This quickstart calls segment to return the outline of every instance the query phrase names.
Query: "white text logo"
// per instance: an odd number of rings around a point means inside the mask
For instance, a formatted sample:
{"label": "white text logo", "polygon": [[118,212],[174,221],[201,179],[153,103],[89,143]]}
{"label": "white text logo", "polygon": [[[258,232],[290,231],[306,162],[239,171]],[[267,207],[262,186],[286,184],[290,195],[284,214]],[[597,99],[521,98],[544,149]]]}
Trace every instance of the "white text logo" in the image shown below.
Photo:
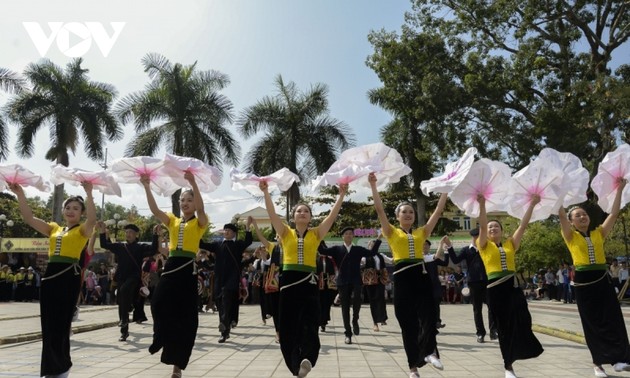
{"label": "white text logo", "polygon": [[47,36],[39,22],[23,22],[23,25],[41,56],[44,57],[55,39],[60,52],[69,57],[80,57],[89,51],[92,45],[93,39],[104,57],[107,57],[125,25],[125,22],[111,22],[112,36],[109,35],[102,23],[98,22],[87,22],[83,23],[77,22],[47,22],[50,31]]}

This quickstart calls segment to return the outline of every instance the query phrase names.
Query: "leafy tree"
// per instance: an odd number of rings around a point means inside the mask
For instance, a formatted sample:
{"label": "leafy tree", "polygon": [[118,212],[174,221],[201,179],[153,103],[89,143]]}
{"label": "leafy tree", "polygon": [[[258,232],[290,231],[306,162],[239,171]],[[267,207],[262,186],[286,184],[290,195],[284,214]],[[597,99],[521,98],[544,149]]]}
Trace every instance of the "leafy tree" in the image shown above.
{"label": "leafy tree", "polygon": [[[327,86],[318,83],[306,92],[301,92],[293,82],[285,83],[279,74],[276,79],[276,88],[277,92],[275,96],[267,96],[243,111],[236,122],[243,137],[249,138],[262,130],[265,134],[252,148],[246,158],[246,170],[261,175],[270,174],[284,167],[297,174],[302,182],[307,182],[316,175],[325,172],[336,159],[339,153],[354,144],[354,136],[346,124],[329,116]],[[299,183],[295,183],[287,192],[287,220],[290,210],[300,199]]]}
{"label": "leafy tree", "polygon": [[[2,209],[1,213],[6,215],[6,217],[14,222],[13,227],[5,227],[4,230],[3,236],[8,237],[32,237],[39,238],[43,236],[38,232],[22,221],[17,200],[13,194],[5,193],[0,193],[0,209]],[[46,206],[46,202],[39,197],[33,197],[31,198],[27,198],[27,202],[32,210],[35,217],[46,220],[51,218],[50,206]]]}
{"label": "leafy tree", "polygon": [[[160,54],[148,54],[141,60],[145,70],[151,80],[143,91],[132,94],[122,99],[116,106],[116,114],[123,123],[133,121],[137,135],[127,147],[125,152],[126,156],[155,155],[160,147],[165,147],[168,152],[176,155],[197,158],[211,165],[220,167],[224,162],[233,165],[238,165],[238,143],[226,127],[232,120],[232,105],[228,98],[218,92],[230,84],[227,75],[212,70],[206,71],[198,71],[196,62],[186,67],[178,62],[174,64]],[[180,190],[172,195],[172,212],[179,216],[179,200]]]}
{"label": "leafy tree", "polygon": [[[12,93],[21,93],[25,87],[26,83],[23,78],[16,73],[4,68],[0,68],[0,89]],[[9,150],[8,147],[8,130],[3,116],[0,116],[0,161],[7,159]]]}
{"label": "leafy tree", "polygon": [[400,152],[404,160],[412,168],[412,173],[403,179],[397,187],[411,186],[414,200],[417,204],[418,224],[426,223],[427,198],[420,190],[421,181],[431,178],[438,167],[439,163],[452,154],[462,149],[467,139],[467,134],[458,128],[463,121],[462,115],[456,111],[466,99],[464,90],[457,84],[457,78],[463,69],[462,64],[450,55],[462,54],[463,48],[449,50],[445,42],[438,36],[416,33],[406,27],[400,36],[395,33],[383,31],[371,32],[368,38],[374,49],[374,53],[368,57],[367,64],[377,74],[384,86],[368,91],[368,96],[371,102],[392,113],[393,119],[390,123],[381,129],[381,138],[386,144]]}
{"label": "leafy tree", "polygon": [[522,240],[521,245],[516,255],[516,265],[519,270],[525,270],[529,272],[535,272],[542,268],[550,267],[555,268],[558,264],[563,262],[572,263],[572,259],[561,235],[559,225],[557,219],[552,219],[540,222],[536,222],[529,224],[526,232]]}
{"label": "leafy tree", "polygon": [[[110,108],[116,93],[114,87],[108,84],[90,81],[87,75],[88,70],[81,67],[82,59],[78,58],[67,64],[65,70],[48,60],[28,65],[23,74],[31,86],[33,90],[24,90],[16,95],[7,105],[10,120],[18,124],[20,128],[18,133],[17,152],[20,157],[32,157],[35,148],[34,137],[43,126],[48,125],[52,143],[44,158],[65,166],[69,166],[69,151],[75,154],[81,138],[83,140],[84,151],[91,160],[103,160],[103,147],[107,140],[114,141],[119,140],[123,135],[122,129],[110,112]],[[55,186],[53,202],[53,219],[58,222],[62,221],[61,214],[64,184]]]}
{"label": "leafy tree", "polygon": [[617,52],[624,47],[630,35],[630,9],[625,1],[528,1],[475,2],[459,0],[413,0],[413,11],[406,15],[406,32],[439,37],[448,47],[448,61],[455,61],[464,70],[455,70],[453,81],[466,97],[453,118],[465,121],[461,126],[478,140],[488,156],[498,155],[516,169],[522,167],[545,146],[576,154],[593,175],[603,156],[615,147],[619,138],[628,142],[630,122],[630,66],[624,64],[614,68],[611,63]]}
{"label": "leafy tree", "polygon": [[622,210],[612,230],[606,239],[605,246],[605,250],[607,254],[607,257],[612,258],[619,256],[623,256],[630,257],[630,208],[628,207]]}

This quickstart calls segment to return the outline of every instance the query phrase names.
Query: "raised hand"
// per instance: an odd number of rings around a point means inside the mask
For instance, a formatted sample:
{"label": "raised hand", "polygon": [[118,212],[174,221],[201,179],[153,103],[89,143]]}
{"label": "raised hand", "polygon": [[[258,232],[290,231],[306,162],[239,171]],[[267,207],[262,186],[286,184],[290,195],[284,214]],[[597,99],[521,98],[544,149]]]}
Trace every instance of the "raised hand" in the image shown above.
{"label": "raised hand", "polygon": [[268,191],[268,183],[265,181],[260,181],[259,184],[259,189],[265,193]]}
{"label": "raised hand", "polygon": [[14,194],[19,195],[23,195],[24,193],[22,186],[16,183],[11,183],[10,185],[9,183],[9,188]]}
{"label": "raised hand", "polygon": [[140,181],[145,188],[149,186],[151,181],[150,178],[151,177],[147,174],[141,174],[140,177]]}

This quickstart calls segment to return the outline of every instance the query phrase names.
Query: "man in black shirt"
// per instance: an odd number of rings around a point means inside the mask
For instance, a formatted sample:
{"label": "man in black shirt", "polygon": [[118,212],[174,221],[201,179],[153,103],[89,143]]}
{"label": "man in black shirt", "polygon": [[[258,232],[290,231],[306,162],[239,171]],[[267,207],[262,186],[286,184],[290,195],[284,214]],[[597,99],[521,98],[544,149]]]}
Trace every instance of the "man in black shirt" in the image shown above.
{"label": "man in black shirt", "polygon": [[[333,257],[338,269],[337,286],[340,296],[342,315],[345,331],[345,344],[352,344],[352,335],[359,335],[360,330],[358,322],[360,309],[362,302],[362,280],[360,272],[360,265],[362,257],[366,257],[373,256],[377,253],[381,243],[380,239],[376,240],[371,250],[360,246],[353,245],[354,227],[346,227],[341,230],[341,235],[344,241],[343,245],[334,246],[329,248],[319,248],[319,253]],[[352,330],[350,326],[350,303],[353,309],[352,324]]]}
{"label": "man in black shirt", "polygon": [[214,254],[215,261],[214,270],[214,288],[213,292],[214,300],[219,311],[220,321],[219,329],[221,336],[218,342],[223,343],[229,338],[230,330],[233,327],[232,322],[236,322],[238,314],[239,296],[239,287],[241,276],[243,261],[243,253],[253,240],[250,226],[252,222],[251,217],[247,218],[247,228],[244,240],[237,240],[237,235],[238,229],[237,225],[229,223],[223,226],[224,240],[220,242],[214,242],[208,243],[200,241],[200,248],[208,251]]}
{"label": "man in black shirt", "polygon": [[[487,304],[486,297],[487,276],[484,264],[476,247],[475,242],[479,234],[478,227],[470,231],[472,238],[471,246],[463,247],[459,255],[451,253],[450,258],[453,263],[458,263],[465,259],[468,269],[468,286],[470,290],[470,294],[473,307],[473,311],[476,328],[477,342],[483,343],[486,333],[483,321],[482,310],[483,303]],[[496,340],[498,337],[496,325],[494,318],[489,307],[488,312],[490,335],[491,340]]]}
{"label": "man in black shirt", "polygon": [[144,299],[138,302],[139,294],[139,289],[141,284],[142,262],[145,257],[153,256],[158,253],[158,235],[154,233],[151,245],[138,243],[138,236],[140,229],[134,224],[129,224],[124,227],[126,242],[122,243],[111,243],[106,234],[106,224],[100,220],[97,224],[100,235],[100,243],[101,247],[110,251],[117,256],[117,266],[115,274],[115,279],[117,283],[117,296],[121,334],[119,341],[125,341],[129,335],[129,315],[132,305],[139,306],[144,304]]}

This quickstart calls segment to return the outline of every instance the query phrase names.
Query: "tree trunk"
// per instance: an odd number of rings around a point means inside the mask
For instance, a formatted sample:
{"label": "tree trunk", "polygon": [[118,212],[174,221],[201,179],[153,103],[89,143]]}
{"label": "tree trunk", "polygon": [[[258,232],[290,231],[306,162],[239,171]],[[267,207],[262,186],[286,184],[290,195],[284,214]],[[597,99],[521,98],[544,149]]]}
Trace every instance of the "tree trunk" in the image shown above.
{"label": "tree trunk", "polygon": [[52,213],[53,219],[57,224],[62,224],[63,220],[62,213],[62,207],[64,200],[64,184],[55,185],[54,189],[52,201]]}
{"label": "tree trunk", "polygon": [[171,195],[172,207],[172,212],[176,217],[180,217],[180,208],[179,201],[181,194],[181,189],[180,189],[175,192],[175,193]]}
{"label": "tree trunk", "polygon": [[286,218],[287,224],[291,219],[291,212],[294,207],[300,200],[300,192],[298,183],[294,182],[287,192],[287,199]]}

